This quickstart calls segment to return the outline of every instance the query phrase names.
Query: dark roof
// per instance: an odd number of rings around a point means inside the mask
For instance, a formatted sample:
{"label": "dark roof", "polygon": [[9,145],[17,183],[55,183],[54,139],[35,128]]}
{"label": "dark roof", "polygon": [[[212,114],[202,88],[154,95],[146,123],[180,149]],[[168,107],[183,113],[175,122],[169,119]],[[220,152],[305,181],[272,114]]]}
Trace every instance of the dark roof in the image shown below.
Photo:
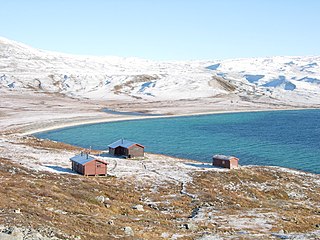
{"label": "dark roof", "polygon": [[111,148],[116,148],[120,146],[126,148],[128,148],[134,145],[138,145],[144,148],[144,146],[140,144],[126,140],[122,139],[119,140],[107,146]]}
{"label": "dark roof", "polygon": [[218,154],[213,156],[214,159],[227,160],[235,159],[239,160],[239,159],[233,156],[229,156],[221,155]]}
{"label": "dark roof", "polygon": [[95,158],[91,156],[86,154],[87,153],[82,153],[84,154],[80,154],[75,156],[69,159],[72,161],[83,165],[95,159]]}

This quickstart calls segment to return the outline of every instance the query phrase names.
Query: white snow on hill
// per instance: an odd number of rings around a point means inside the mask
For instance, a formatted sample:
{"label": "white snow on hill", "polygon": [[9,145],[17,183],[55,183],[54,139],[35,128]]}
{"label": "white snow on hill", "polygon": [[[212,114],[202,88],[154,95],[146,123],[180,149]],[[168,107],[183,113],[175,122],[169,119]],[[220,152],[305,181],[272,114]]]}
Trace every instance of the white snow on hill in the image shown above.
{"label": "white snow on hill", "polygon": [[60,93],[73,97],[97,99],[141,99],[151,101],[206,98],[224,95],[253,96],[264,96],[292,102],[300,102],[312,104],[320,104],[320,57],[280,57],[203,61],[160,62],[134,58],[108,57],[77,56],[34,49],[26,45],[0,37],[0,91],[24,91],[28,90],[45,92]]}

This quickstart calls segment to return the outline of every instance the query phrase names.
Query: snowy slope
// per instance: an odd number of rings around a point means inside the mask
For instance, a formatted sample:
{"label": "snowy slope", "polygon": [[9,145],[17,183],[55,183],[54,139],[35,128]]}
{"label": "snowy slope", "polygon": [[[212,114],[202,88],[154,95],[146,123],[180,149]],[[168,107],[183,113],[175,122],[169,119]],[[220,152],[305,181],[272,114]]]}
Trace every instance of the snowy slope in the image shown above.
{"label": "snowy slope", "polygon": [[24,91],[29,90],[61,93],[74,97],[83,97],[95,99],[143,99],[151,101],[204,98],[231,94],[240,95],[270,96],[284,100],[288,99],[311,103],[320,103],[320,57],[281,57],[209,61],[160,62],[134,58],[78,56],[39,50],[30,47],[4,38],[0,38],[0,91]]}

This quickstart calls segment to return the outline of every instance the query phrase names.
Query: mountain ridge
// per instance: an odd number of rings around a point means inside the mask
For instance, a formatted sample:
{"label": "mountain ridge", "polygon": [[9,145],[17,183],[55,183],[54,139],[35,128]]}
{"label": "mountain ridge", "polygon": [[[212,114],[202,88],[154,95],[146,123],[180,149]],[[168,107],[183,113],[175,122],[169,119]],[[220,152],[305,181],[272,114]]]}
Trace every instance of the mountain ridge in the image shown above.
{"label": "mountain ridge", "polygon": [[112,56],[99,57],[74,55],[35,49],[27,45],[0,37],[0,90],[5,91],[25,91],[29,90],[53,93],[61,93],[71,97],[108,100],[113,99],[127,99],[151,101],[209,98],[220,96],[251,97],[275,98],[285,102],[293,102],[309,104],[320,104],[320,56],[292,57],[246,58],[242,59],[185,61],[153,61],[145,59],[116,57]]}

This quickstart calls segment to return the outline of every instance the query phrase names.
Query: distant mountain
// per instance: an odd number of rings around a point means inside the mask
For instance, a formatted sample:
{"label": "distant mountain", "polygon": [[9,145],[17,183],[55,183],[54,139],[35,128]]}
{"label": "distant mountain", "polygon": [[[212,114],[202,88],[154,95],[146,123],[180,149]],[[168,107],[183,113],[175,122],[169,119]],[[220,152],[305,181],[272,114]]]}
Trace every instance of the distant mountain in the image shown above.
{"label": "distant mountain", "polygon": [[280,57],[203,61],[160,62],[134,58],[80,56],[58,53],[35,49],[23,44],[0,37],[0,91],[36,91],[65,94],[72,97],[96,99],[139,99],[151,101],[205,98],[225,95],[257,97],[262,96],[293,102],[320,103],[320,57]]}

